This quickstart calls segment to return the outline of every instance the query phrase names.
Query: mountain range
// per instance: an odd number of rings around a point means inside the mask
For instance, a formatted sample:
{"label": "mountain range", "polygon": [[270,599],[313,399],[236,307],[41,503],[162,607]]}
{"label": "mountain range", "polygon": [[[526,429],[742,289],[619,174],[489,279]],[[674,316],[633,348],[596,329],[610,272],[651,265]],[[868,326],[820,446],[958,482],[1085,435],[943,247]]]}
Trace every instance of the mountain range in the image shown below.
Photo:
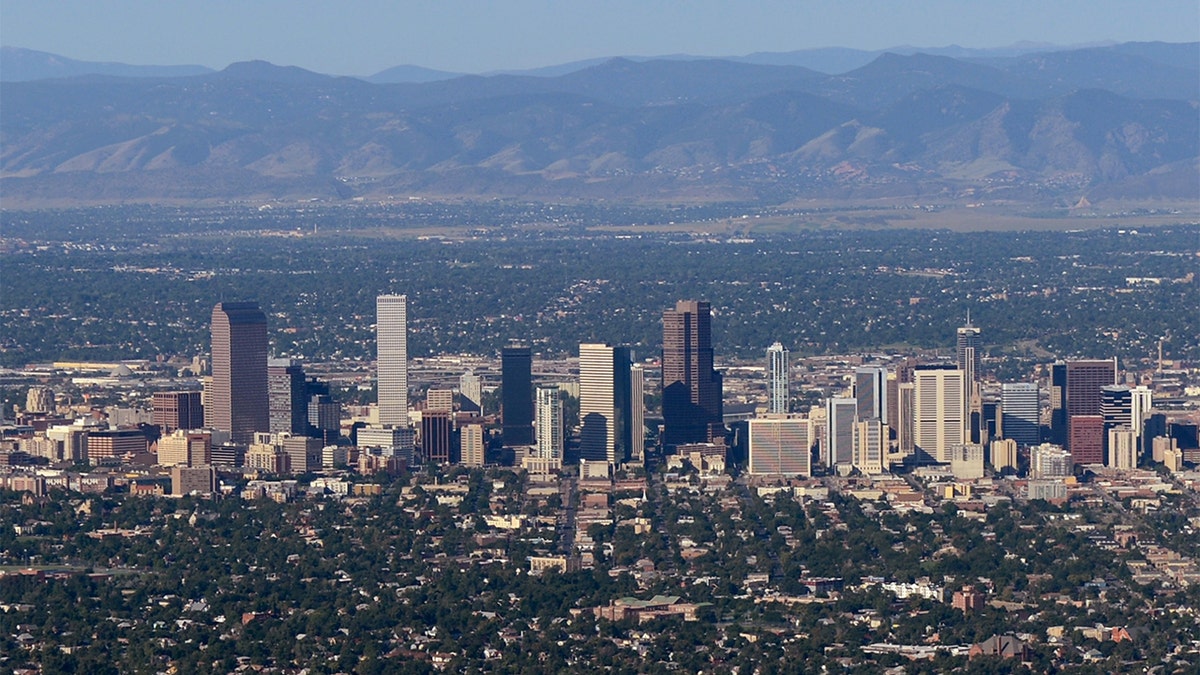
{"label": "mountain range", "polygon": [[1121,197],[1195,199],[1200,197],[1200,44],[1129,43],[1097,47],[965,55],[887,52],[838,75],[797,64],[801,56],[757,55],[736,59],[610,59],[549,72],[459,76],[407,66],[367,78],[335,77],[262,62],[236,63],[220,71],[145,70],[11,81],[11,48],[5,48],[0,98],[0,186],[9,205],[155,201],[383,197],[411,194],[556,199],[676,200],[917,197],[939,196],[1034,202]]}

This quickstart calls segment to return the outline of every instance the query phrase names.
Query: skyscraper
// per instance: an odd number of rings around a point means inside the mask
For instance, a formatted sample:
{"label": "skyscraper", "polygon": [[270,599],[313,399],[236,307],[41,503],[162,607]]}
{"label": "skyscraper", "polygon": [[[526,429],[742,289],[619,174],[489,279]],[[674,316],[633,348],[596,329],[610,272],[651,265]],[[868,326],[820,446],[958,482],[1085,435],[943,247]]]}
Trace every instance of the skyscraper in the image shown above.
{"label": "skyscraper", "polygon": [[856,369],[854,391],[857,404],[857,414],[860,419],[879,419],[884,425],[888,424],[887,379],[887,369],[882,367],[861,367]]}
{"label": "skyscraper", "polygon": [[532,353],[530,347],[513,345],[503,348],[501,356],[502,381],[501,385],[503,441],[506,446],[527,446],[535,444],[533,422]]}
{"label": "skyscraper", "polygon": [[[1066,411],[1068,427],[1067,449],[1072,455],[1074,464],[1104,464],[1104,441],[1103,422],[1098,433],[1092,429],[1092,416],[1101,416],[1102,391],[1104,387],[1114,385],[1116,380],[1116,358],[1105,360],[1093,360],[1071,361],[1066,363]],[[1077,418],[1088,417],[1086,430],[1077,432],[1074,428]],[[1083,442],[1087,445],[1076,445]]]}
{"label": "skyscraper", "polygon": [[967,386],[965,371],[949,366],[917,366],[914,375],[913,424],[915,449],[937,462],[949,462],[951,447],[965,444],[967,439],[967,425],[964,402]]}
{"label": "skyscraper", "polygon": [[482,415],[482,388],[480,378],[475,374],[473,370],[469,370],[459,377],[459,389],[461,401],[461,408],[464,410],[479,411]]}
{"label": "skyscraper", "polygon": [[255,302],[220,302],[214,308],[212,314],[212,376],[205,416],[207,424],[216,429],[228,432],[235,443],[246,443],[252,442],[254,432],[269,430],[269,419],[267,378],[267,357],[268,345],[265,315]]}
{"label": "skyscraper", "polygon": [[580,344],[580,456],[584,459],[619,464],[627,461],[633,451],[632,400],[633,386],[631,382],[631,352],[629,348],[597,343]]}
{"label": "skyscraper", "polygon": [[788,412],[789,404],[789,351],[779,342],[775,342],[767,349],[768,399],[767,412],[773,414],[783,414]]}
{"label": "skyscraper", "polygon": [[377,395],[380,426],[407,427],[409,423],[408,410],[407,314],[407,295],[381,295],[376,298]]}
{"label": "skyscraper", "polygon": [[541,459],[552,460],[555,467],[561,466],[564,446],[564,436],[560,390],[556,387],[538,387],[536,391],[536,422],[537,428],[536,439],[537,443],[535,456]]}
{"label": "skyscraper", "polygon": [[630,435],[629,460],[636,462],[644,462],[645,436],[645,414],[644,391],[645,381],[644,370],[640,364],[633,364],[630,369]]}
{"label": "skyscraper", "polygon": [[1038,386],[1034,383],[1004,383],[1002,387],[1001,402],[1001,420],[1002,436],[1007,439],[1012,439],[1022,446],[1030,447],[1039,443],[1040,437],[1040,425],[1039,420],[1040,408]]}
{"label": "skyscraper", "polygon": [[723,437],[722,383],[720,374],[712,368],[714,354],[711,341],[711,305],[704,301],[678,301],[674,309],[666,310],[663,315],[662,387],[664,426],[663,445],[669,449],[681,444],[708,441]]}
{"label": "skyscraper", "polygon": [[853,466],[854,454],[854,426],[857,420],[857,404],[854,398],[837,397],[827,400],[826,429],[826,465],[832,468],[841,466],[846,470]]}
{"label": "skyscraper", "polygon": [[1050,384],[1050,443],[1066,448],[1067,434],[1068,421],[1066,403],[1067,375],[1067,366],[1065,362],[1055,362],[1051,367]]}
{"label": "skyscraper", "polygon": [[297,360],[285,359],[269,359],[267,368],[268,390],[269,431],[274,433],[285,432],[300,435],[306,435],[308,431],[308,389],[302,365]]}
{"label": "skyscraper", "polygon": [[968,372],[968,381],[973,382],[979,377],[981,361],[981,347],[980,342],[981,330],[972,324],[968,315],[966,325],[959,327],[956,332],[956,347],[957,357],[956,361],[958,369]]}

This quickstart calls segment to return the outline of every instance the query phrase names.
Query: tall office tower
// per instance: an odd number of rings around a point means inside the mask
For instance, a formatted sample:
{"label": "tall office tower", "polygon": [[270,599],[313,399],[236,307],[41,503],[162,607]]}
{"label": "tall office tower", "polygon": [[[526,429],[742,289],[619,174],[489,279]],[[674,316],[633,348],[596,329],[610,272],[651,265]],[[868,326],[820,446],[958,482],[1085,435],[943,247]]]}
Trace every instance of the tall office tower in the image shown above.
{"label": "tall office tower", "polygon": [[452,461],[452,424],[451,413],[442,411],[424,411],[421,416],[421,436],[420,443],[424,461],[436,464],[445,464]]}
{"label": "tall office tower", "polygon": [[215,306],[212,313],[212,375],[205,415],[207,426],[229,433],[235,443],[249,443],[255,432],[269,430],[268,388],[267,383],[267,356],[268,346],[266,316],[255,302],[222,302]]}
{"label": "tall office tower", "polygon": [[453,391],[450,389],[429,388],[426,393],[426,402],[425,409],[429,411],[453,412]]}
{"label": "tall office tower", "polygon": [[854,427],[857,417],[857,406],[855,398],[835,397],[828,400],[826,406],[826,465],[831,468],[841,467],[847,470],[853,466],[854,452]]}
{"label": "tall office tower", "polygon": [[987,444],[992,440],[1003,436],[1003,416],[1001,400],[983,400],[982,407],[979,444]]}
{"label": "tall office tower", "polygon": [[327,394],[313,394],[310,398],[308,404],[308,428],[307,435],[321,439],[326,444],[335,444],[340,436],[341,428],[341,406]]}
{"label": "tall office tower", "polygon": [[269,431],[274,433],[285,432],[301,435],[307,435],[308,427],[308,395],[306,379],[301,363],[292,359],[269,359],[267,368],[268,388]]}
{"label": "tall office tower", "polygon": [[1051,366],[1050,383],[1050,442],[1065,448],[1067,441],[1067,434],[1068,420],[1066,403],[1067,383],[1067,366],[1065,362],[1056,362]]}
{"label": "tall office tower", "polygon": [[768,399],[767,411],[771,414],[783,414],[788,412],[789,406],[789,352],[781,343],[775,342],[767,349]]}
{"label": "tall office tower", "polygon": [[640,364],[632,364],[630,368],[630,392],[629,403],[630,415],[629,419],[630,435],[629,458],[631,462],[644,462],[645,437],[644,370]]}
{"label": "tall office tower", "polygon": [[376,297],[377,396],[379,411],[379,423],[384,426],[407,427],[409,423],[408,412],[407,312],[407,295],[381,295]]}
{"label": "tall office tower", "polygon": [[502,382],[502,427],[504,444],[509,447],[534,445],[532,365],[532,353],[530,347],[513,345],[503,348],[501,356]]}
{"label": "tall office tower", "polygon": [[857,404],[857,414],[860,419],[879,419],[883,424],[888,425],[887,380],[888,376],[887,369],[882,367],[861,367],[856,369],[855,374],[854,391]]}
{"label": "tall office tower", "polygon": [[752,475],[811,476],[811,454],[814,440],[812,419],[786,416],[752,419],[748,421],[748,457],[747,472]]}
{"label": "tall office tower", "polygon": [[1143,439],[1144,423],[1151,413],[1153,405],[1152,391],[1147,386],[1137,386],[1131,390],[1131,426],[1134,431],[1139,448],[1143,447]]}
{"label": "tall office tower", "polygon": [[1040,439],[1040,412],[1039,391],[1036,383],[1004,383],[1002,387],[1001,400],[1001,421],[1002,436],[1007,439],[1012,439],[1022,446],[1029,447],[1038,444]]}
{"label": "tall office tower", "polygon": [[174,391],[172,392],[155,392],[152,397],[153,423],[159,426],[163,435],[178,429],[201,429],[204,425],[204,416],[201,401],[201,391]]}
{"label": "tall office tower", "polygon": [[467,424],[462,427],[461,434],[461,463],[465,466],[476,467],[483,466],[485,462],[485,445],[483,424]]}
{"label": "tall office tower", "polygon": [[965,372],[952,366],[917,366],[914,375],[914,392],[913,411],[914,443],[916,450],[935,461],[943,463],[949,461],[952,446],[966,444],[967,433],[964,402],[967,386]]}
{"label": "tall office tower", "polygon": [[536,391],[536,449],[535,456],[539,458],[554,461],[556,467],[562,464],[564,445],[563,412],[560,390],[556,387],[538,387]]}
{"label": "tall office tower", "polygon": [[1100,412],[1104,419],[1106,430],[1122,426],[1132,428],[1132,411],[1133,399],[1132,390],[1125,386],[1119,385],[1110,385],[1102,388],[1101,393],[1101,407]]}
{"label": "tall office tower", "polygon": [[1101,465],[1105,463],[1105,434],[1104,419],[1102,415],[1071,415],[1070,420],[1068,442],[1069,450],[1073,459],[1073,463],[1077,465]]}
{"label": "tall office tower", "polygon": [[915,385],[909,381],[898,385],[897,390],[897,420],[895,426],[898,451],[903,457],[908,457],[914,454],[915,450],[913,417],[915,392]]}
{"label": "tall office tower", "polygon": [[[1073,428],[1076,423],[1074,418],[1078,416],[1101,416],[1102,390],[1105,386],[1115,385],[1116,379],[1116,358],[1107,360],[1071,361],[1066,363],[1066,378],[1067,450],[1073,454],[1075,464],[1103,463],[1104,434],[1102,430],[1098,435],[1089,432],[1077,434]],[[1072,444],[1075,437],[1088,440],[1089,446],[1078,448]],[[1089,444],[1098,441],[1094,447]],[[1076,455],[1077,449],[1082,455]]]}
{"label": "tall office tower", "polygon": [[982,352],[980,342],[981,330],[972,324],[968,315],[966,325],[959,327],[956,332],[957,340],[956,348],[957,358],[956,362],[958,369],[968,372],[968,382],[974,382],[980,374],[981,356]]}
{"label": "tall office tower", "polygon": [[711,305],[705,301],[679,301],[674,308],[663,312],[662,385],[664,428],[663,445],[669,449],[681,444],[710,441],[724,437],[721,375],[713,369],[714,354],[711,341]]}
{"label": "tall office tower", "polygon": [[887,445],[886,428],[878,418],[873,417],[866,419],[861,418],[854,424],[854,451],[853,464],[861,473],[870,475],[883,473],[883,464]]}
{"label": "tall office tower", "polygon": [[580,345],[579,401],[580,405],[580,457],[590,461],[606,461],[612,465],[627,462],[632,451],[633,439],[632,417],[631,350],[627,347],[614,347],[606,344],[586,343]]}
{"label": "tall office tower", "polygon": [[477,411],[482,415],[482,388],[480,378],[475,374],[473,370],[469,370],[459,377],[459,389],[461,400],[461,406],[463,410]]}
{"label": "tall office tower", "polygon": [[55,411],[55,399],[54,394],[51,388],[39,385],[36,385],[29,388],[26,395],[26,402],[24,412],[35,414],[47,414]]}

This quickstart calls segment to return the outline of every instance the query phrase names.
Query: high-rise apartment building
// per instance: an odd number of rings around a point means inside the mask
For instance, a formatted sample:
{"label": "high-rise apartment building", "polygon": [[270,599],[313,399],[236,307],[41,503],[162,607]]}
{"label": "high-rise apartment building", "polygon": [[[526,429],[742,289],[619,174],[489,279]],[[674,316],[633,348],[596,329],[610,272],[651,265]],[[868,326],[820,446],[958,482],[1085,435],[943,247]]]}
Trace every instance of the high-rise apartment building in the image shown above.
{"label": "high-rise apartment building", "polygon": [[536,438],[537,442],[535,456],[541,459],[550,460],[556,468],[560,466],[563,458],[564,443],[563,412],[560,390],[556,387],[538,387],[536,391],[536,425],[537,429]]}
{"label": "high-rise apartment building", "polygon": [[379,423],[384,426],[407,427],[409,423],[408,412],[407,308],[407,295],[379,295],[376,300],[377,391],[379,412]]}
{"label": "high-rise apartment building", "polygon": [[229,433],[235,443],[249,443],[255,432],[269,430],[267,367],[268,344],[265,315],[255,302],[222,302],[215,306],[212,313],[212,373],[205,412],[207,426]]}
{"label": "high-rise apartment building", "polygon": [[673,309],[666,310],[663,315],[662,380],[664,427],[663,445],[669,450],[681,444],[705,442],[724,437],[721,376],[713,367],[714,353],[711,340],[711,305],[704,301],[679,301]]}
{"label": "high-rise apartment building", "polygon": [[269,359],[267,368],[268,388],[269,431],[274,433],[285,432],[300,435],[306,435],[308,430],[308,388],[302,364],[294,359],[283,358],[281,359]]}
{"label": "high-rise apartment building", "polygon": [[767,410],[769,414],[784,414],[788,412],[789,406],[789,351],[779,342],[775,342],[767,349],[768,401]]}
{"label": "high-rise apartment building", "polygon": [[503,348],[501,358],[502,382],[501,386],[502,408],[501,414],[504,444],[509,447],[534,445],[534,395],[532,381],[532,353],[530,347],[513,345]]}
{"label": "high-rise apartment building", "polygon": [[1040,404],[1037,383],[1003,383],[1001,395],[1001,434],[1003,438],[1012,439],[1022,446],[1027,447],[1040,443]]}
{"label": "high-rise apartment building", "polygon": [[152,396],[153,423],[159,426],[163,435],[178,429],[201,429],[205,423],[200,391],[173,391],[171,392],[155,392]]}
{"label": "high-rise apartment building", "polygon": [[633,385],[631,381],[631,352],[629,348],[597,343],[580,344],[579,400],[580,404],[580,457],[590,461],[606,461],[611,464],[619,464],[628,461],[633,451]]}
{"label": "high-rise apartment building", "polygon": [[916,450],[926,458],[943,463],[949,461],[951,447],[967,443],[967,424],[964,401],[967,389],[966,372],[952,366],[917,366],[914,375],[913,417],[913,439]]}

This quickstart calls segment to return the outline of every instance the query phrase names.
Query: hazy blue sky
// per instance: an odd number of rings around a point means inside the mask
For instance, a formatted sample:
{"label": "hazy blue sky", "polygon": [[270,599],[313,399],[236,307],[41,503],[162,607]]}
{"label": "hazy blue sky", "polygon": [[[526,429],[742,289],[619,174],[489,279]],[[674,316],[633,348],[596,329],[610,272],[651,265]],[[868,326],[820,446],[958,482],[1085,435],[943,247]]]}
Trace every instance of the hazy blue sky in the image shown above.
{"label": "hazy blue sky", "polygon": [[0,43],[57,53],[71,58],[145,64],[201,64],[219,69],[235,61],[258,59],[329,73],[367,75],[394,65],[409,64],[465,72],[535,67],[600,56],[672,54],[729,55],[835,46],[875,49],[899,45],[992,47],[1027,41],[1074,44],[1102,41],[1200,41],[1200,3],[1195,0],[794,0],[693,0],[429,0],[425,1],[347,0],[336,2],[289,0],[0,0]]}

